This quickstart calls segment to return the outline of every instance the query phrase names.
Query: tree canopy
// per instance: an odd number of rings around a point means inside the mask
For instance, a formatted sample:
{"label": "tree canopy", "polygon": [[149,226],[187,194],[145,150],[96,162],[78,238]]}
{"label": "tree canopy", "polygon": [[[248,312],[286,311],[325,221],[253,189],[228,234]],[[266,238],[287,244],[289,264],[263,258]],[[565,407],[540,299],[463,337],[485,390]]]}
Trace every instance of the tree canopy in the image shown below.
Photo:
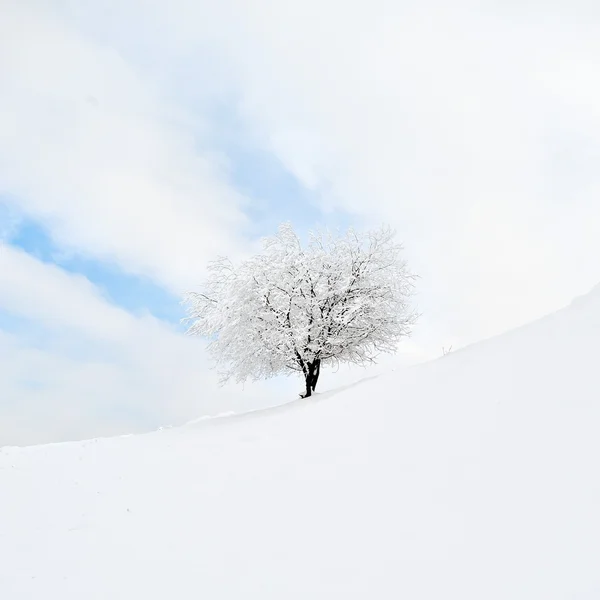
{"label": "tree canopy", "polygon": [[409,304],[415,280],[401,257],[402,246],[394,242],[394,233],[388,227],[362,234],[350,229],[344,236],[335,236],[329,232],[312,232],[305,248],[290,224],[282,224],[275,236],[265,239],[262,252],[236,266],[228,258],[220,258],[209,265],[209,276],[200,292],[187,292],[185,300],[188,306],[189,334],[210,338],[209,349],[220,367],[224,381],[232,378],[239,382],[267,378],[282,374],[298,373],[304,376],[307,397],[314,391],[322,366],[343,362],[362,364],[373,362],[378,354],[394,352],[400,339],[409,335],[417,316]]}

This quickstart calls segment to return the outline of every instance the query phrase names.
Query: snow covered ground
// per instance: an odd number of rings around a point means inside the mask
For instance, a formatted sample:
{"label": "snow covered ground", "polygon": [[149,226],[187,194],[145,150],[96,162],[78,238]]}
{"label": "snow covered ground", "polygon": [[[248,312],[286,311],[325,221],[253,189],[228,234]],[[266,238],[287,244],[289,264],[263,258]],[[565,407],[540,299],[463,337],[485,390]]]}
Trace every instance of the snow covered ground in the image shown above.
{"label": "snow covered ground", "polygon": [[600,292],[598,288],[562,311],[523,328],[425,364],[372,379],[346,389],[261,412],[206,421],[144,435],[0,450],[0,599],[11,600],[285,599],[588,600],[600,598]]}

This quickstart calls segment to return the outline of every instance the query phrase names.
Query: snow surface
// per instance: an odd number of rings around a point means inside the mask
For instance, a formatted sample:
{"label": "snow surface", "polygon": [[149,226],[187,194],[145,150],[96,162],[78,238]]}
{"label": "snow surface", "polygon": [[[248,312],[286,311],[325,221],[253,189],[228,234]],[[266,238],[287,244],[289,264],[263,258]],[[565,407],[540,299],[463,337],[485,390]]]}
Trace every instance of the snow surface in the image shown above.
{"label": "snow surface", "polygon": [[23,448],[3,448],[0,452],[0,596],[1,600],[235,599],[344,599],[587,600],[600,598],[600,390],[598,362],[600,338],[600,289],[562,311],[505,335],[450,354],[437,361],[382,376],[343,390],[248,415],[208,420],[144,435]]}

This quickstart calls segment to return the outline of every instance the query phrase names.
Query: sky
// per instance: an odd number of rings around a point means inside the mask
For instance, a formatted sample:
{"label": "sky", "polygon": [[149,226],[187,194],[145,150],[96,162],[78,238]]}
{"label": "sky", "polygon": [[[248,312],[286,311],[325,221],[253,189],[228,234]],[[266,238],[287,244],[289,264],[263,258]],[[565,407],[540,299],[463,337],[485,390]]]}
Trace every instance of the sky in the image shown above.
{"label": "sky", "polygon": [[[600,9],[595,2],[440,2],[308,0],[251,0],[193,1],[107,0],[101,3],[60,0],[3,0],[0,13],[0,444],[28,444],[149,430],[224,411],[244,410],[293,398],[300,387],[294,379],[220,388],[203,341],[183,335],[181,294],[201,284],[207,263],[218,255],[243,256],[258,250],[260,237],[274,233],[279,222],[290,220],[301,236],[315,226],[371,228],[385,223],[396,230],[411,269],[420,276],[415,303],[422,316],[412,336],[385,365],[406,365],[497,334],[561,308],[600,282],[600,169]],[[362,375],[358,370],[323,374],[324,386]]]}

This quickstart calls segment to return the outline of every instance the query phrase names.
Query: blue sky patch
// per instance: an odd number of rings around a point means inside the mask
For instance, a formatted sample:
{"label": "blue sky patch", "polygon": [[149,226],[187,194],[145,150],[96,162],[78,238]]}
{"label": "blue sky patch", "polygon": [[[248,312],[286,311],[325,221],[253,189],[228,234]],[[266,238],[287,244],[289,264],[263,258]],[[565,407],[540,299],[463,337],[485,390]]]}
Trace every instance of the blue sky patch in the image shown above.
{"label": "blue sky patch", "polygon": [[146,278],[126,273],[116,265],[95,260],[76,253],[64,253],[55,245],[46,229],[37,222],[23,218],[18,228],[10,240],[11,244],[24,250],[41,261],[56,264],[66,271],[83,275],[99,288],[111,302],[135,314],[149,312],[158,318],[178,325],[185,313],[180,305],[180,299]]}

